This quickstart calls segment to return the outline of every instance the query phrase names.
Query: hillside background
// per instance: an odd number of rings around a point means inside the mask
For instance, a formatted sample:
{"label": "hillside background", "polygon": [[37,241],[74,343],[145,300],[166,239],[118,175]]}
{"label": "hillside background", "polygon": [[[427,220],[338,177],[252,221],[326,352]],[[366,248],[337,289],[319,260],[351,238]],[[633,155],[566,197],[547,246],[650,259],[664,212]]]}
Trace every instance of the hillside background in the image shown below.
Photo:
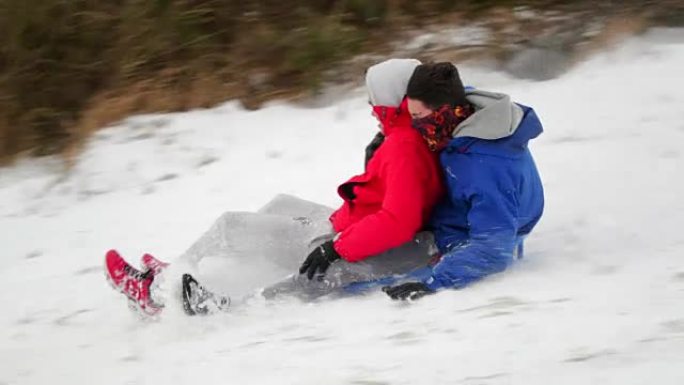
{"label": "hillside background", "polygon": [[212,106],[236,98],[246,107],[254,110],[270,99],[285,99],[306,102],[337,90],[339,85],[359,85],[365,67],[390,55],[412,56],[427,60],[480,61],[483,65],[539,80],[555,77],[588,53],[623,36],[637,34],[654,25],[681,26],[684,22],[684,6],[678,1],[565,1],[331,0],[225,0],[125,0],[103,1],[81,0],[0,0],[0,165],[23,155],[32,156],[63,154],[67,160],[78,154],[85,139],[96,130],[132,114],[179,111]]}

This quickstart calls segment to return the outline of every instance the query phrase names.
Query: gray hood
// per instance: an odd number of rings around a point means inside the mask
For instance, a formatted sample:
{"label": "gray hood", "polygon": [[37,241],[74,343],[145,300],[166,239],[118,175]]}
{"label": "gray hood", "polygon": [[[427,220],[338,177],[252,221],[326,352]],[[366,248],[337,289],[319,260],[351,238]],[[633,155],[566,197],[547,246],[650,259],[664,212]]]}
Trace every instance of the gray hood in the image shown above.
{"label": "gray hood", "polygon": [[374,106],[399,107],[406,93],[408,83],[416,67],[422,63],[415,59],[390,59],[372,66],[366,71],[366,85],[370,103]]}
{"label": "gray hood", "polygon": [[466,89],[466,98],[474,107],[475,113],[460,124],[452,134],[454,138],[459,137],[471,137],[488,140],[494,140],[508,137],[514,134],[523,118],[524,112],[522,108],[516,104],[511,102],[510,96],[504,94],[472,89]]}

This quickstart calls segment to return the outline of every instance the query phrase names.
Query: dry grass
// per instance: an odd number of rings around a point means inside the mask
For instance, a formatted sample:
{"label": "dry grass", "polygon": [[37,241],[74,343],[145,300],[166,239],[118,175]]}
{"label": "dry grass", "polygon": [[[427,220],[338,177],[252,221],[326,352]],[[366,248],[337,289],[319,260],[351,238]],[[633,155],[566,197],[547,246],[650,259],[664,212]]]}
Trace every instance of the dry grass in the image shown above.
{"label": "dry grass", "polygon": [[584,58],[598,51],[612,47],[629,37],[643,33],[649,27],[649,21],[645,15],[636,13],[618,15],[607,19],[603,28],[598,35],[580,49],[577,56],[579,59]]}
{"label": "dry grass", "polygon": [[[243,0],[123,0],[115,4],[85,0],[0,0],[0,151],[0,157],[8,159],[17,154],[27,152],[37,155],[57,153],[73,147],[94,129],[131,113],[173,111],[212,105],[228,98],[239,98],[256,105],[260,99],[284,89],[315,87],[321,71],[331,63],[355,53],[364,37],[364,28],[357,21],[347,24],[341,19],[344,12],[342,5],[328,9],[315,0],[300,0],[295,2]],[[266,81],[257,81],[262,74],[253,74],[257,68],[267,75]]]}
{"label": "dry grass", "polygon": [[[500,0],[459,2],[450,0],[297,0],[290,2],[275,0],[123,0],[117,3],[82,0],[0,0],[0,165],[20,154],[40,155],[62,153],[72,159],[92,131],[135,113],[164,112],[208,107],[229,99],[240,99],[247,108],[258,108],[265,99],[297,97],[316,90],[326,81],[348,80],[349,74],[328,70],[361,52],[382,52],[399,30],[461,18],[486,17],[492,22],[509,23],[512,6],[524,3],[542,7],[568,3],[551,0],[510,1]],[[639,18],[612,21],[595,44],[601,46],[624,34],[639,30],[645,23]],[[346,71],[356,70],[352,64]]]}

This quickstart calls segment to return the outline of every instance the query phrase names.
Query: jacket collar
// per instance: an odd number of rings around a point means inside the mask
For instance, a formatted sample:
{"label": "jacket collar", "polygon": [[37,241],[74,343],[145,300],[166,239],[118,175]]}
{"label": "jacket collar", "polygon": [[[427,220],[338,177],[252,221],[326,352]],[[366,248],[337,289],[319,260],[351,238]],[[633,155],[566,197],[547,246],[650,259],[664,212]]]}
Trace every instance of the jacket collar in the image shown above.
{"label": "jacket collar", "polygon": [[411,129],[411,117],[408,111],[407,100],[405,97],[404,99],[398,107],[388,106],[373,106],[373,111],[381,125],[383,133],[386,136],[390,135],[398,130],[407,129]]}

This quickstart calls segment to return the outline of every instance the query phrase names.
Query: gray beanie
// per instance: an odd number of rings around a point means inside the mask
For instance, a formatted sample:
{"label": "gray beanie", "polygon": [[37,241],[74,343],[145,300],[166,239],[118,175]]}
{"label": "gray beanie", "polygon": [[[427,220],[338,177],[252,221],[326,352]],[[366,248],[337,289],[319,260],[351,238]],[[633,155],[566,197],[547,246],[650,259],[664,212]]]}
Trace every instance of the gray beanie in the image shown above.
{"label": "gray beanie", "polygon": [[415,59],[390,59],[372,66],[367,70],[366,77],[366,85],[370,103],[374,106],[381,106],[396,107],[400,105],[406,93],[408,83],[415,69],[421,62]]}

